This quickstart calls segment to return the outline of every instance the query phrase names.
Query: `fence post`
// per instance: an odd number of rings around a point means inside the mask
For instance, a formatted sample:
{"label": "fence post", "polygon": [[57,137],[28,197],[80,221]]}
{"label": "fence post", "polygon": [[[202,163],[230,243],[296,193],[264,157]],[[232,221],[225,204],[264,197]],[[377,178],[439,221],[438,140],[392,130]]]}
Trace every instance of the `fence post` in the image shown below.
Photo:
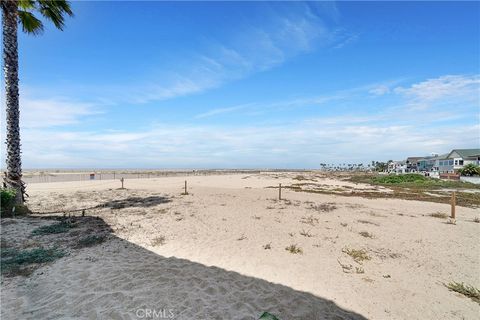
{"label": "fence post", "polygon": [[187,180],[185,180],[184,193],[186,196],[188,194],[187,189]]}
{"label": "fence post", "polygon": [[279,183],[279,200],[281,200],[281,183]]}
{"label": "fence post", "polygon": [[451,218],[454,219],[455,219],[456,215],[455,209],[456,203],[456,192],[454,191],[452,192],[451,203]]}
{"label": "fence post", "polygon": [[120,179],[122,186],[121,188],[124,189],[124,178],[123,177]]}

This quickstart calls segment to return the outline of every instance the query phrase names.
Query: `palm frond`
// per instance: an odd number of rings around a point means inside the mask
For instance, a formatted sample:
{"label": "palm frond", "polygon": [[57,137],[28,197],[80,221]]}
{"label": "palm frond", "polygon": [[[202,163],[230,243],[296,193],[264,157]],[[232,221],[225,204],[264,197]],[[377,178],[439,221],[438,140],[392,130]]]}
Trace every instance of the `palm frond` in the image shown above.
{"label": "palm frond", "polygon": [[39,9],[40,13],[47,19],[51,21],[58,29],[63,30],[65,18],[65,15],[73,16],[73,12],[70,7],[70,3],[65,0],[38,0]]}
{"label": "palm frond", "polygon": [[29,10],[34,9],[36,8],[36,4],[34,0],[19,0],[18,3],[18,8],[24,10]]}
{"label": "palm frond", "polygon": [[18,14],[22,28],[24,32],[29,33],[35,35],[41,34],[43,31],[43,23],[30,12],[22,10],[18,10]]}

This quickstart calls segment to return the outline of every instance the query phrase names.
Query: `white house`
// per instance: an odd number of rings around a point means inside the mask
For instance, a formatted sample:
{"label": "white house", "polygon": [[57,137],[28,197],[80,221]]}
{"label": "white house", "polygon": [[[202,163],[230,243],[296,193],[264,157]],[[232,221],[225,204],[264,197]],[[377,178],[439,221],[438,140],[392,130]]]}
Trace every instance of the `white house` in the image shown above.
{"label": "white house", "polygon": [[398,161],[392,161],[388,163],[388,167],[387,168],[388,172],[393,173],[405,173],[407,169],[407,165],[405,160],[400,160]]}

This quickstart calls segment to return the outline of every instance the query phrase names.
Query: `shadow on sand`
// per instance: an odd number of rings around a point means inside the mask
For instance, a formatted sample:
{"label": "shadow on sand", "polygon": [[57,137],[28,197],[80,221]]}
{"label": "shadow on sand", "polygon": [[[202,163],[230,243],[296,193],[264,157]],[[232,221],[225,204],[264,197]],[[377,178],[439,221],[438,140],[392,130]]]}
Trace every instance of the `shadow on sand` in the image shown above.
{"label": "shadow on sand", "polygon": [[123,199],[109,201],[98,205],[97,208],[106,208],[104,207],[115,209],[119,209],[133,207],[152,207],[161,204],[168,203],[172,201],[170,197],[164,196],[148,196],[146,197],[130,197]]}
{"label": "shadow on sand", "polygon": [[[103,243],[92,247],[72,250],[71,254],[37,270],[27,278],[19,277],[7,279],[7,284],[2,291],[2,319],[18,318],[27,319],[61,319],[65,318],[84,319],[220,319],[224,320],[245,319],[258,319],[265,310],[282,320],[367,319],[361,315],[344,309],[329,300],[285,286],[220,268],[173,257],[164,257],[128,241],[119,238],[112,233],[110,228],[102,219],[89,217],[75,217],[75,223],[79,225],[85,224],[82,230],[108,232],[107,240]],[[27,217],[7,220],[18,220],[14,223],[1,224],[8,237],[14,236],[14,227],[26,231],[29,224],[33,230],[38,225],[38,217]],[[46,234],[42,239],[47,241],[50,236]]]}

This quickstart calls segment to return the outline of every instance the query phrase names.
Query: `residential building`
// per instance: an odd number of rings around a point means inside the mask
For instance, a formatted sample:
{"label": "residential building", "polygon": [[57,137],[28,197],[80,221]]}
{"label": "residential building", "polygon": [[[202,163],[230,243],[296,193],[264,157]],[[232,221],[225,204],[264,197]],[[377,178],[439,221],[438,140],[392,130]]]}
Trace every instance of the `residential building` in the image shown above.
{"label": "residential building", "polygon": [[406,172],[418,172],[418,161],[424,157],[408,157],[406,161]]}
{"label": "residential building", "polygon": [[417,163],[417,170],[420,172],[428,172],[433,171],[433,168],[435,164],[435,161],[438,156],[439,155],[435,155],[433,156],[428,156],[418,160]]}
{"label": "residential building", "polygon": [[451,161],[452,170],[456,171],[462,168],[466,165],[472,163],[470,164],[480,165],[480,149],[454,149],[446,156],[449,160],[449,165]]}
{"label": "residential building", "polygon": [[395,173],[405,173],[407,169],[406,161],[404,160],[398,160],[396,161],[390,161],[388,164],[388,172]]}
{"label": "residential building", "polygon": [[448,159],[447,155],[442,155],[444,156],[439,156],[435,161],[434,167],[432,171],[437,171],[440,173],[454,173],[454,166],[453,168],[454,160],[452,159]]}

